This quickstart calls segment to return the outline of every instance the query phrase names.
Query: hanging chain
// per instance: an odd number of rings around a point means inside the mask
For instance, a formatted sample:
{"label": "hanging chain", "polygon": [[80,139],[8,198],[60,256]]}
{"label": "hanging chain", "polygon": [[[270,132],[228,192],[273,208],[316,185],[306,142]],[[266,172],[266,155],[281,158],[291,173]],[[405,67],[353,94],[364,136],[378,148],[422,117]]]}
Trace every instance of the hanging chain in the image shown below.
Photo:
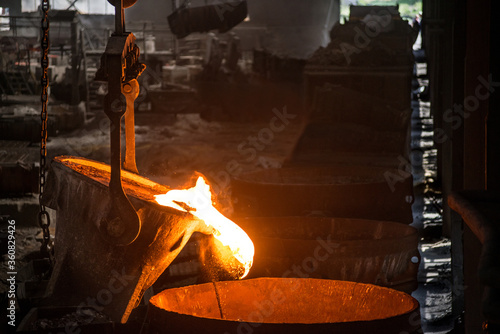
{"label": "hanging chain", "polygon": [[49,82],[48,73],[49,59],[48,55],[49,51],[49,24],[48,13],[50,5],[49,4],[49,0],[42,0],[41,7],[42,11],[41,30],[42,35],[41,42],[41,66],[42,70],[41,83],[42,88],[41,97],[42,106],[41,117],[41,133],[40,156],[40,175],[39,184],[40,182],[39,197],[40,211],[38,217],[38,221],[43,233],[43,238],[41,248],[41,252],[45,254],[50,254],[52,247],[49,228],[50,224],[50,217],[45,207],[42,203],[42,198],[45,186],[46,161],[47,151],[46,147],[47,137],[47,112],[48,96]]}

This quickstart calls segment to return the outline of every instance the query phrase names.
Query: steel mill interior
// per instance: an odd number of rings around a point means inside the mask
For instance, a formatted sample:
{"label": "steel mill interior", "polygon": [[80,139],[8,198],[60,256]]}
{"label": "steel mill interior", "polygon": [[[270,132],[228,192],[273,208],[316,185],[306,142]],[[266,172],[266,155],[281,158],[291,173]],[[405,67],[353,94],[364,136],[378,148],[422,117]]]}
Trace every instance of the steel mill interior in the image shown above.
{"label": "steel mill interior", "polygon": [[263,333],[452,334],[500,333],[500,57],[498,1],[481,0],[0,0],[0,167],[1,333],[76,333],[137,334],[180,333],[249,334]]}

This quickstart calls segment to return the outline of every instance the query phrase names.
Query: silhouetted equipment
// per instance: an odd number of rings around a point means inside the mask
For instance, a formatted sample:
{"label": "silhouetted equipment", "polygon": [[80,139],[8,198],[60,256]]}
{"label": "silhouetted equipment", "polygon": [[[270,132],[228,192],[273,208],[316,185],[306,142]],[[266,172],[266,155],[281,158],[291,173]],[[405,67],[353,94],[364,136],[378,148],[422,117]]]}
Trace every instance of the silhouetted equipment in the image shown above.
{"label": "silhouetted equipment", "polygon": [[177,38],[183,38],[194,32],[206,32],[212,30],[217,30],[221,33],[226,32],[244,20],[247,16],[247,5],[246,1],[225,1],[220,3],[211,5],[195,7],[188,7],[184,4],[168,16],[168,22],[171,30]]}
{"label": "silhouetted equipment", "polygon": [[[123,8],[128,8],[132,6],[136,3],[137,0],[123,0]],[[114,6],[117,1],[115,0],[108,0],[108,2]]]}

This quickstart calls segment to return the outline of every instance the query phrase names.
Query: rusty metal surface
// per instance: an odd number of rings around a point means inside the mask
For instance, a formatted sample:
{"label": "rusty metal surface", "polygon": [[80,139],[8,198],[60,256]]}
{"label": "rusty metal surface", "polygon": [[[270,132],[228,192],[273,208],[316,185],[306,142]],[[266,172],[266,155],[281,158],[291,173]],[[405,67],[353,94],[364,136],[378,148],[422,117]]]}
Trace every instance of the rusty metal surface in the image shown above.
{"label": "rusty metal surface", "polygon": [[133,109],[133,102],[138,93],[137,79],[144,70],[146,66],[139,61],[140,50],[135,43],[135,36],[131,33],[124,33],[124,28],[122,2],[117,2],[115,14],[116,31],[109,39],[106,50],[101,59],[101,66],[96,74],[96,80],[103,80],[108,82],[108,92],[104,100],[104,111],[110,120],[111,176],[109,194],[112,200],[112,204],[100,225],[101,233],[106,236],[109,241],[119,245],[127,245],[134,241],[140,233],[142,222],[122,189],[121,180],[121,120],[124,114],[127,114],[125,124],[127,149],[126,154],[126,167],[133,171],[137,171],[135,164],[135,143]]}
{"label": "rusty metal surface", "polygon": [[257,217],[241,219],[236,222],[248,233],[255,246],[254,264],[249,273],[249,278],[260,277],[305,277],[352,281],[390,287],[409,293],[417,288],[417,275],[420,256],[418,250],[419,237],[416,228],[393,222],[335,218],[311,217]]}
{"label": "rusty metal surface", "polygon": [[218,282],[166,290],[150,299],[149,319],[150,323],[150,333],[163,333],[166,327],[174,333],[236,333],[240,332],[267,333],[396,333],[418,333],[420,329],[419,305],[417,301],[405,293],[372,285],[343,281],[287,278],[261,278],[240,281]]}
{"label": "rusty metal surface", "polygon": [[134,103],[139,94],[140,89],[138,81],[134,79],[126,83],[122,84],[122,93],[126,99],[125,125],[126,131],[125,130],[126,140],[126,149],[125,154],[124,169],[135,173],[139,173],[137,167],[136,163],[135,138],[135,126],[134,107]]}
{"label": "rusty metal surface", "polygon": [[409,224],[413,220],[411,206],[413,199],[413,187],[411,174],[403,170],[398,169],[369,166],[347,165],[330,165],[321,167],[293,167],[277,169],[270,169],[244,174],[232,180],[232,196],[236,216],[244,217],[267,216],[296,216],[319,215],[334,217],[355,218],[394,221]]}
{"label": "rusty metal surface", "polygon": [[135,174],[126,172],[122,174],[124,189],[144,224],[137,239],[128,246],[119,246],[111,244],[105,240],[100,232],[99,225],[111,205],[108,187],[111,173],[110,166],[83,158],[57,157],[52,163],[48,178],[48,186],[43,198],[44,204],[57,211],[57,220],[55,254],[56,264],[48,287],[51,305],[68,306],[95,305],[96,309],[108,315],[113,321],[125,323],[130,313],[139,303],[145,290],[150,287],[182,249],[194,231],[207,232],[204,223],[185,213],[158,205],[154,200],[154,195],[164,193],[168,188]]}

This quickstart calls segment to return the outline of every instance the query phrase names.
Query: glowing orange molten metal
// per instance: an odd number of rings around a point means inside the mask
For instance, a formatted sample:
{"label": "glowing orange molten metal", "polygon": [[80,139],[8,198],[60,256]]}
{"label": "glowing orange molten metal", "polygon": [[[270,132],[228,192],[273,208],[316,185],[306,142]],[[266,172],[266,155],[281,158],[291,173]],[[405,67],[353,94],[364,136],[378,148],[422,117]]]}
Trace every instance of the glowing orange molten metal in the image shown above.
{"label": "glowing orange molten metal", "polygon": [[213,228],[212,234],[217,239],[225,246],[228,246],[232,252],[234,257],[244,266],[245,271],[241,278],[245,277],[248,273],[253,263],[254,251],[254,247],[253,243],[246,233],[237,225],[218,211],[212,204],[210,186],[205,182],[204,178],[200,176],[197,181],[195,187],[181,190],[171,190],[162,195],[155,195],[156,201],[161,205],[171,207],[178,210],[189,212],[196,217],[204,221],[208,226]]}

